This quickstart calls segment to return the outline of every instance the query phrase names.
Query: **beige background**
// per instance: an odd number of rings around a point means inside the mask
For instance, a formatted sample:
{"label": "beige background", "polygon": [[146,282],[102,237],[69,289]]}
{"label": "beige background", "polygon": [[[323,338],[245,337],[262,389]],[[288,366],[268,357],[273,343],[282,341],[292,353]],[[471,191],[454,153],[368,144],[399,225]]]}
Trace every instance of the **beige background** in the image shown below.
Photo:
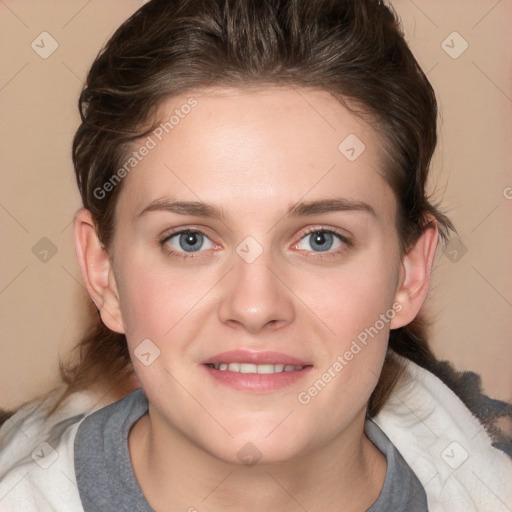
{"label": "beige background", "polygon": [[[70,157],[71,140],[78,123],[77,100],[85,74],[97,52],[118,25],[144,2],[138,0],[45,0],[0,0],[0,42],[3,58],[0,75],[1,143],[0,225],[4,242],[0,275],[1,338],[0,343],[0,406],[11,407],[55,382],[58,354],[67,352],[78,339],[84,322],[85,294],[74,253],[71,221],[80,204]],[[449,255],[437,252],[433,283],[427,308],[435,321],[431,341],[437,356],[453,361],[457,368],[480,372],[487,393],[498,398],[512,400],[512,81],[512,2],[508,0],[396,0],[393,4],[402,17],[408,41],[437,92],[442,114],[440,147],[435,160],[432,188],[458,229],[463,248],[451,241]],[[38,52],[48,51],[51,41],[40,33],[47,31],[59,46],[46,60],[31,48],[32,40],[39,44]]]}

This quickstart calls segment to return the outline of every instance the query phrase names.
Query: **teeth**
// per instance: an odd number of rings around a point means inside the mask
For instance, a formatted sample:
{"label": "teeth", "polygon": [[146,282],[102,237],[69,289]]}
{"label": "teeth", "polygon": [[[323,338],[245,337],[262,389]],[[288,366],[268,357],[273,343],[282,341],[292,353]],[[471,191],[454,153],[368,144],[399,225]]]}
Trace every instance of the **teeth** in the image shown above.
{"label": "teeth", "polygon": [[242,373],[258,373],[257,370],[257,365],[253,364],[240,364],[240,368],[239,372]]}
{"label": "teeth", "polygon": [[269,374],[276,373],[275,370],[275,365],[271,364],[263,364],[257,366],[257,373],[260,374]]}
{"label": "teeth", "polygon": [[262,364],[258,365],[249,363],[243,363],[234,362],[230,363],[211,364],[210,366],[221,371],[229,370],[229,371],[247,374],[269,374],[302,370],[304,366],[299,366],[279,364]]}

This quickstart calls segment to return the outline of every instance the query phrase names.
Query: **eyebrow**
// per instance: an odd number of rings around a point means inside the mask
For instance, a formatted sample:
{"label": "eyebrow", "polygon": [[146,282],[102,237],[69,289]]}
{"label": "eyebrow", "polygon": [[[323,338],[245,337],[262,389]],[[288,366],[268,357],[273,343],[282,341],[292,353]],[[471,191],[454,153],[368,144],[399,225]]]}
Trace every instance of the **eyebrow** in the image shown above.
{"label": "eyebrow", "polygon": [[[377,215],[373,207],[367,203],[361,201],[344,198],[331,198],[329,199],[317,200],[297,203],[288,207],[284,217],[299,217],[310,216],[325,213],[344,211],[359,211],[368,213],[377,219]],[[223,220],[229,217],[223,208],[212,204],[199,201],[174,201],[169,198],[158,198],[145,207],[136,217],[139,218],[150,212],[165,211],[182,215],[186,215]]]}

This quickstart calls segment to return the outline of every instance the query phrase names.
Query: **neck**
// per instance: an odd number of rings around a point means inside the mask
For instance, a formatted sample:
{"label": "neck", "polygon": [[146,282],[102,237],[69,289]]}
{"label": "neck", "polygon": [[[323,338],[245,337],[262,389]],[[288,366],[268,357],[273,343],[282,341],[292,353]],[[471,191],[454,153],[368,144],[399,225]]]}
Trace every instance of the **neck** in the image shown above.
{"label": "neck", "polygon": [[193,512],[243,511],[252,512],[267,510],[297,511],[302,510],[339,509],[341,503],[345,512],[365,510],[371,506],[379,496],[385,479],[386,463],[383,455],[364,434],[364,412],[346,429],[335,438],[322,446],[317,446],[287,462],[249,466],[234,464],[217,458],[191,442],[184,434],[175,430],[169,431],[169,425],[158,421],[158,414],[152,414],[151,406],[149,413],[141,418],[129,432],[129,449],[136,478],[149,503],[158,512],[170,510],[181,510]]}

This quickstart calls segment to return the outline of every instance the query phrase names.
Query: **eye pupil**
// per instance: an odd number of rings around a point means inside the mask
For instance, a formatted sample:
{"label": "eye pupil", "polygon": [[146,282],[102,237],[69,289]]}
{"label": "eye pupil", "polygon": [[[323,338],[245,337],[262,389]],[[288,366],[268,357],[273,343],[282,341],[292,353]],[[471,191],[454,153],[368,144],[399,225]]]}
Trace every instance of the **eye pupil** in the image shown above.
{"label": "eye pupil", "polygon": [[321,245],[324,243],[325,243],[325,238],[323,233],[320,233],[318,231],[315,235],[315,242]]}

